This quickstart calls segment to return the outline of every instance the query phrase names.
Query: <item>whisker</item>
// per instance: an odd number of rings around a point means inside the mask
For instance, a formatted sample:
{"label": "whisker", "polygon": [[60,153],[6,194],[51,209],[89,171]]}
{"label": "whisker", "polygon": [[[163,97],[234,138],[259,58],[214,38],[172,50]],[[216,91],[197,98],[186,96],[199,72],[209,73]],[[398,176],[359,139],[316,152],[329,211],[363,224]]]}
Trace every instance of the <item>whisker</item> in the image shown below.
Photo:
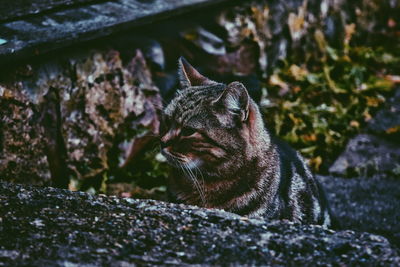
{"label": "whisker", "polygon": [[199,192],[201,200],[204,206],[205,202],[206,203],[205,199],[205,195],[202,187],[199,182],[197,178],[192,171],[187,165],[185,162],[184,165],[190,176],[195,186],[197,191]]}
{"label": "whisker", "polygon": [[200,189],[196,179],[190,171],[186,164],[185,163],[183,164],[186,176],[188,176],[192,182],[199,194],[201,199],[203,200],[201,189]]}
{"label": "whisker", "polygon": [[[202,185],[203,189],[204,197],[205,202],[208,202],[207,201],[205,195],[206,197],[206,190],[204,177],[200,168],[196,166],[195,165],[196,174],[197,172],[198,171],[201,177]],[[206,204],[206,203],[203,203],[205,204]]]}

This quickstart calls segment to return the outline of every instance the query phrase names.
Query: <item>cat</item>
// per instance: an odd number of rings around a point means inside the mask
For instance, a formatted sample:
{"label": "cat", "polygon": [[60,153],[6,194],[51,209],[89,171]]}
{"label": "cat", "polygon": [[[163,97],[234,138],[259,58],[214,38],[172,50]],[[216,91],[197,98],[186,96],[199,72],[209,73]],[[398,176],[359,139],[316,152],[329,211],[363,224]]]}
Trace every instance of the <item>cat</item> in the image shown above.
{"label": "cat", "polygon": [[168,189],[177,202],[224,210],[248,217],[262,217],[269,220],[276,219],[283,219],[306,224],[320,224],[328,227],[331,222],[330,211],[322,189],[310,171],[302,157],[285,143],[272,136],[265,126],[257,104],[251,99],[245,86],[239,82],[233,82],[227,85],[213,81],[202,75],[183,58],[179,58],[179,73],[181,88],[164,110],[164,119],[161,140],[161,152],[174,168],[174,173],[168,178]]}

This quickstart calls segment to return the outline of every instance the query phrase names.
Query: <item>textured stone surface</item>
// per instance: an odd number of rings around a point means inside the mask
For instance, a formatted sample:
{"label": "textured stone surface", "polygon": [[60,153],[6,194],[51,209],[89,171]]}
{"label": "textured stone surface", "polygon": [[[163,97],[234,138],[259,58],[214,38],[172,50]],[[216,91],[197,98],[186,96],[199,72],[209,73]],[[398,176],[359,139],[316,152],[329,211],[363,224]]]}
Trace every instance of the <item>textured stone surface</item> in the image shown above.
{"label": "textured stone surface", "polygon": [[50,172],[49,167],[44,149],[44,142],[41,130],[36,123],[37,119],[37,109],[24,95],[17,90],[10,90],[0,86],[0,178],[6,180],[13,180],[22,183],[35,184],[39,185],[50,184]]}
{"label": "textured stone surface", "polygon": [[327,176],[318,176],[319,180],[323,185],[327,195],[332,210],[340,224],[340,229],[350,229],[369,232],[385,236],[394,244],[400,248],[400,208],[400,180],[396,179],[385,179],[382,177],[369,178],[361,177],[349,179]]}
{"label": "textured stone surface", "polygon": [[0,178],[4,180],[26,183],[48,185],[52,176],[55,185],[66,188],[70,177],[82,181],[86,179],[96,179],[101,180],[107,170],[123,168],[129,164],[137,152],[136,143],[145,144],[150,138],[142,139],[146,134],[157,135],[159,126],[159,114],[162,108],[161,99],[158,89],[152,82],[151,74],[142,53],[138,50],[123,64],[120,53],[114,50],[95,51],[91,49],[80,56],[76,55],[67,59],[59,59],[30,68],[24,82],[9,82],[0,87],[0,111],[0,124],[4,125],[0,130]]}
{"label": "textured stone surface", "polygon": [[368,177],[377,174],[386,174],[396,176],[400,176],[400,144],[388,141],[383,138],[367,134],[360,134],[350,140],[347,145],[344,152],[343,152],[329,169],[331,174],[343,176],[359,176]]}
{"label": "textured stone surface", "polygon": [[400,263],[399,253],[384,237],[347,230],[337,232],[316,226],[303,226],[285,222],[267,222],[260,220],[250,220],[230,213],[148,200],[121,199],[102,196],[94,196],[83,193],[74,193],[59,189],[26,187],[0,182],[0,265],[61,266],[78,264],[125,266],[132,263],[141,264],[247,264],[285,266],[292,265],[340,265],[394,266]]}

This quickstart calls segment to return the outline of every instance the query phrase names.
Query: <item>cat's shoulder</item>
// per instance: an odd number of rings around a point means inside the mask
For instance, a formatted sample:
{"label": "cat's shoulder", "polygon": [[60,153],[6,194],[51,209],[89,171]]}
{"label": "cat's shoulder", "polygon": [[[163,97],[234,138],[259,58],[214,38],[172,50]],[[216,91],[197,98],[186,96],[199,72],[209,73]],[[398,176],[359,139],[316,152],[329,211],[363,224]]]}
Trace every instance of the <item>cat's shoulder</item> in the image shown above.
{"label": "cat's shoulder", "polygon": [[285,141],[277,136],[271,135],[271,142],[277,151],[280,157],[282,158],[296,160],[301,160],[301,159],[298,152],[293,148]]}
{"label": "cat's shoulder", "polygon": [[271,136],[271,142],[275,148],[278,154],[281,173],[284,176],[292,176],[294,171],[302,177],[312,178],[312,174],[310,169],[306,161],[299,152],[292,147],[285,141],[280,138],[275,136]]}

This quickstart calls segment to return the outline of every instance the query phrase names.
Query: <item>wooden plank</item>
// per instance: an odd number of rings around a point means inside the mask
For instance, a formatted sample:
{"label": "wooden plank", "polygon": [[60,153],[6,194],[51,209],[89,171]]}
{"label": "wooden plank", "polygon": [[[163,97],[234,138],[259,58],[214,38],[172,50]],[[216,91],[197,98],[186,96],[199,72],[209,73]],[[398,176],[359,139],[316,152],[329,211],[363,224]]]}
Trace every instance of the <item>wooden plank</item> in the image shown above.
{"label": "wooden plank", "polygon": [[73,6],[92,3],[97,0],[15,0],[11,1],[7,0],[2,0],[4,1],[0,1],[0,21],[8,21],[17,19],[18,17],[22,17],[30,15],[39,14],[51,10]]}
{"label": "wooden plank", "polygon": [[91,5],[72,9],[67,9],[54,12],[41,16],[36,16],[22,20],[11,21],[0,24],[0,43],[4,42],[0,47],[0,65],[4,65],[16,59],[44,53],[79,42],[90,40],[128,29],[132,27],[150,23],[166,17],[172,16],[192,10],[224,2],[229,2],[227,0],[116,0],[111,2],[96,3]]}

